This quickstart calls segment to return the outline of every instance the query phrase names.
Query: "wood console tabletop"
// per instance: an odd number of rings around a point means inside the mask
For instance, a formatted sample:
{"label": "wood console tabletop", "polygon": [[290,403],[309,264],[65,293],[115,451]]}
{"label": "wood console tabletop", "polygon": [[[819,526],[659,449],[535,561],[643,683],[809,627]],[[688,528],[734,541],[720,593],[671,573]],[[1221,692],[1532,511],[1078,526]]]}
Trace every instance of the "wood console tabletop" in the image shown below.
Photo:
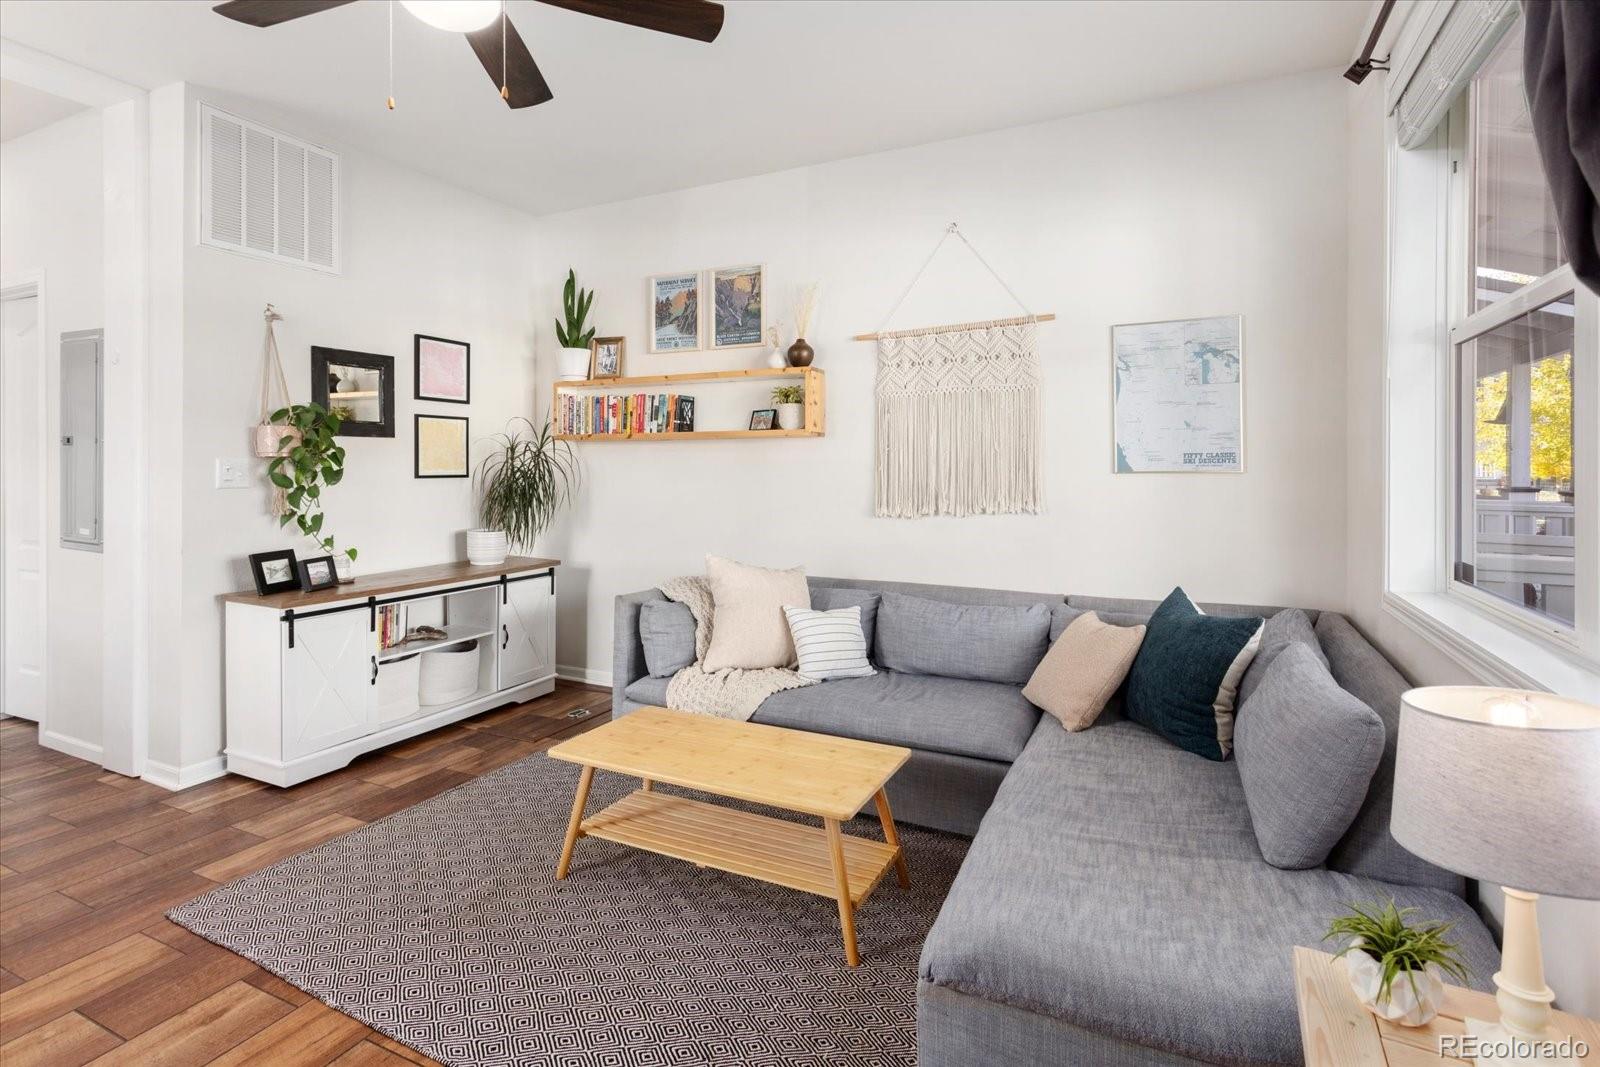
{"label": "wood console tabletop", "polygon": [[[892,866],[902,886],[909,886],[909,875],[883,785],[910,757],[910,749],[808,732],[645,707],[549,749],[548,755],[583,767],[555,877],[565,879],[578,837],[594,837],[837,900],[847,964],[859,965],[853,914]],[[657,781],[820,817],[820,828],[654,791]],[[595,815],[583,817],[593,774],[597,768],[642,778],[643,787]],[[875,801],[885,840],[881,842],[842,834],[839,822],[853,818],[868,801]]]}
{"label": "wood console tabletop", "polygon": [[263,597],[250,590],[224,594],[218,598],[225,602],[263,606],[279,610],[296,609],[350,599],[387,596],[424,587],[496,580],[502,575],[511,575],[533,570],[542,571],[559,565],[560,559],[508,556],[502,564],[489,566],[475,565],[461,561],[379,573],[357,577],[354,582],[316,591],[288,591]]}

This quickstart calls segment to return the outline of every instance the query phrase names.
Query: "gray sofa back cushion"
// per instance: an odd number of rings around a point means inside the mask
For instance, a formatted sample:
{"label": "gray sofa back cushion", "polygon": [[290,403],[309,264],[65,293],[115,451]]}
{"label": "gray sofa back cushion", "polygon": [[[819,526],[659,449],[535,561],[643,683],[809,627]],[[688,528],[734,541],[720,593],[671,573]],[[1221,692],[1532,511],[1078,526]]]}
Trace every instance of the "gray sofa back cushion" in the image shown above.
{"label": "gray sofa back cushion", "polygon": [[885,591],[878,612],[876,646],[878,663],[886,668],[908,674],[931,675],[1024,685],[1046,652],[1051,620],[1050,603],[1040,602],[1024,606],[960,604]]}
{"label": "gray sofa back cushion", "polygon": [[841,587],[818,587],[812,583],[811,590],[811,605],[814,610],[835,610],[848,607],[857,606],[861,609],[860,617],[861,627],[869,660],[874,660],[873,651],[876,622],[880,598],[878,593],[860,589]]}
{"label": "gray sofa back cushion", "polygon": [[[1110,621],[1110,616],[1117,615],[1136,616],[1142,619],[1151,615],[1161,602],[1157,600],[1095,596],[1074,594],[1066,598],[1069,605],[1075,608],[1097,611],[1103,620]],[[1268,618],[1286,609],[1280,606],[1247,605],[1196,601],[1196,605],[1207,614],[1226,617],[1253,616]],[[1320,613],[1314,609],[1301,609],[1314,625]]]}
{"label": "gray sofa back cushion", "polygon": [[1262,631],[1260,645],[1256,656],[1245,673],[1238,690],[1236,706],[1241,709],[1248,698],[1262,683],[1272,662],[1291,644],[1305,644],[1326,670],[1327,659],[1320,646],[1311,621],[1302,609],[1285,609],[1267,618]]}
{"label": "gray sofa back cushion", "polygon": [[1277,868],[1296,870],[1320,866],[1356,816],[1384,749],[1385,729],[1377,714],[1335,682],[1317,650],[1296,640],[1279,649],[1249,703],[1238,713],[1234,735],[1234,755],[1254,831],[1264,859]]}
{"label": "gray sofa back cushion", "polygon": [[1400,884],[1441,888],[1461,896],[1464,892],[1464,879],[1423,860],[1401,847],[1389,832],[1401,694],[1411,687],[1403,676],[1340,614],[1324,611],[1314,628],[1328,660],[1330,671],[1341,687],[1367,704],[1383,722],[1386,732],[1385,749],[1357,818],[1327,858],[1328,868]]}
{"label": "gray sofa back cushion", "polygon": [[639,610],[639,628],[646,665],[650,676],[667,677],[692,664],[695,658],[695,621],[687,605],[667,600],[643,603]]}

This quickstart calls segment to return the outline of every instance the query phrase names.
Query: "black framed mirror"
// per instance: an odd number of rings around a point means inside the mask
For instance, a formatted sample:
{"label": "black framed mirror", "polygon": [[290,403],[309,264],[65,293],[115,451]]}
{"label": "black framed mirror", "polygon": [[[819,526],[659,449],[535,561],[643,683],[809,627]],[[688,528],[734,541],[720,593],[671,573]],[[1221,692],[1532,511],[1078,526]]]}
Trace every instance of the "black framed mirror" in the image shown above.
{"label": "black framed mirror", "polygon": [[389,356],[312,346],[312,400],[330,411],[341,410],[344,414],[338,436],[395,437],[394,394],[394,359]]}

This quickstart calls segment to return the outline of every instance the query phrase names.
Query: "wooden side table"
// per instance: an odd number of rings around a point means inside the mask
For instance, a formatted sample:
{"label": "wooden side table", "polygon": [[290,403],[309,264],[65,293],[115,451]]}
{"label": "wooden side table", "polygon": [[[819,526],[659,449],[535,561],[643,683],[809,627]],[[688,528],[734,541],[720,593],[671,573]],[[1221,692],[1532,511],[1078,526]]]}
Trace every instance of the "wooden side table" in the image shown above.
{"label": "wooden side table", "polygon": [[[1307,1067],[1473,1067],[1472,1061],[1440,1055],[1440,1038],[1465,1034],[1465,1018],[1495,1020],[1500,1015],[1492,995],[1447,984],[1439,1015],[1424,1027],[1403,1027],[1377,1018],[1360,1004],[1350,986],[1343,961],[1317,950],[1296,946],[1293,955],[1300,1028]],[[1587,1043],[1589,1054],[1577,1062],[1587,1067],[1600,1067],[1600,1023],[1557,1011],[1554,1023],[1559,1030]]]}

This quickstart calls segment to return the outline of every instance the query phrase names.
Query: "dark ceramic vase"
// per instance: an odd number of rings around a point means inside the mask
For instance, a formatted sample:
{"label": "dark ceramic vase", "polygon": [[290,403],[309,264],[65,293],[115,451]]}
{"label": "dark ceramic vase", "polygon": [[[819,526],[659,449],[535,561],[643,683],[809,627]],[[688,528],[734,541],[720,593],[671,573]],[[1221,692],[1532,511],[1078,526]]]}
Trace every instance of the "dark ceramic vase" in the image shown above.
{"label": "dark ceramic vase", "polygon": [[811,365],[815,354],[814,349],[808,344],[804,338],[799,338],[787,349],[787,359],[790,366],[795,367],[807,367]]}

